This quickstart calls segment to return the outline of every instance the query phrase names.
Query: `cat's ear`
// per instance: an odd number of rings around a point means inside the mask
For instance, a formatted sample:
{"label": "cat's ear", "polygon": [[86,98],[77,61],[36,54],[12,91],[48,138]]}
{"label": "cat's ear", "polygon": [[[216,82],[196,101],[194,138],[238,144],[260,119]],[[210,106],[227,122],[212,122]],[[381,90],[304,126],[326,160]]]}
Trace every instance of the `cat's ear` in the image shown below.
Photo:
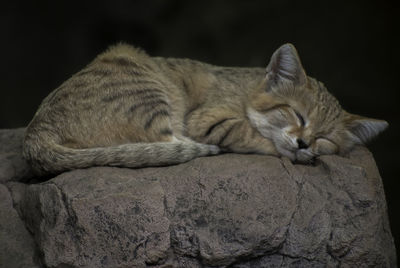
{"label": "cat's ear", "polygon": [[301,64],[301,62],[297,52],[295,48],[292,44],[284,44],[274,52],[268,65],[266,70],[267,72],[267,83],[271,86],[277,85],[288,82],[292,83],[296,85],[302,85],[306,83],[307,77],[305,72]]}
{"label": "cat's ear", "polygon": [[386,121],[364,117],[357,115],[346,113],[345,118],[345,125],[347,129],[350,133],[352,137],[354,142],[359,143],[365,143],[377,136],[377,135],[388,127],[388,123]]}

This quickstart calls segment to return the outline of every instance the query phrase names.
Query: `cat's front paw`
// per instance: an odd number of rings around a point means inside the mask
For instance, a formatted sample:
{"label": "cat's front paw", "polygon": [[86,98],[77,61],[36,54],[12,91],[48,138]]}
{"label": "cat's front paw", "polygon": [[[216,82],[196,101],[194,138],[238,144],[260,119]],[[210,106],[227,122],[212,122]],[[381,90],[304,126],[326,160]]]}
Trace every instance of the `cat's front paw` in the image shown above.
{"label": "cat's front paw", "polygon": [[311,151],[306,149],[301,149],[296,152],[296,162],[303,163],[309,163],[314,159],[316,155]]}

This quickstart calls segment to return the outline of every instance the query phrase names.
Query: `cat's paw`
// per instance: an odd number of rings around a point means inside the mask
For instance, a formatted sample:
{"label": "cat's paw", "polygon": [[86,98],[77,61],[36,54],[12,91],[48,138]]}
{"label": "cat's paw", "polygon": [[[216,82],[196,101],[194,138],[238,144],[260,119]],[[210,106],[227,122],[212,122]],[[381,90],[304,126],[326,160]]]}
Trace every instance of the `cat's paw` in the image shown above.
{"label": "cat's paw", "polygon": [[307,164],[311,164],[316,156],[316,154],[309,150],[303,149],[296,151],[296,162],[298,163]]}

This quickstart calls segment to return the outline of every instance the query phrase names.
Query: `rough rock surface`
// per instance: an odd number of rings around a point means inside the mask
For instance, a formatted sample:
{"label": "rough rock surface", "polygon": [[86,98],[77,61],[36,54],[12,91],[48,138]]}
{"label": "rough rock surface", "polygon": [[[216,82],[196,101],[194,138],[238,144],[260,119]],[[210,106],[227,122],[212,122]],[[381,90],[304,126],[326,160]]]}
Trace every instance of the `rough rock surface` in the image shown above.
{"label": "rough rock surface", "polygon": [[[212,157],[199,158],[184,164],[159,168],[131,169],[100,167],[70,171],[41,183],[29,184],[8,180],[0,189],[1,200],[0,213],[10,217],[0,217],[0,251],[8,250],[7,258],[0,254],[0,267],[225,267],[245,268],[250,267],[396,267],[395,249],[389,226],[385,199],[381,179],[372,156],[364,147],[358,147],[346,158],[335,156],[320,157],[313,166],[294,165],[287,160],[268,156],[228,154]],[[10,241],[12,236],[19,238],[26,237],[24,243]],[[7,266],[10,262],[22,265]],[[24,224],[17,216],[17,210]],[[13,229],[6,226],[18,226]]]}
{"label": "rough rock surface", "polygon": [[22,154],[22,141],[24,133],[25,128],[20,128],[18,129],[0,129],[0,183],[4,183],[8,181],[25,181],[33,177],[33,173],[30,167],[27,162],[23,159]]}
{"label": "rough rock surface", "polygon": [[0,267],[35,267],[34,259],[35,257],[35,247],[33,239],[26,229],[16,210],[13,207],[13,202],[9,191],[4,185],[0,184],[0,258]]}

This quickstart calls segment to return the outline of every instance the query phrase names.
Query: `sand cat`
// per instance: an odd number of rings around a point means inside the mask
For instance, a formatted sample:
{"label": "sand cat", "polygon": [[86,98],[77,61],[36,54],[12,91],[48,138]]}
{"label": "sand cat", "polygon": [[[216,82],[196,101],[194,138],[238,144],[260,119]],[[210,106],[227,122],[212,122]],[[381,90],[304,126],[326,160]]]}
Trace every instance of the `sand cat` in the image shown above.
{"label": "sand cat", "polygon": [[100,166],[139,167],[177,164],[202,156],[213,155],[221,152],[254,153],[289,157],[292,161],[307,162],[321,154],[344,154],[356,144],[364,143],[386,128],[387,122],[351,114],[343,110],[336,99],[328,92],[322,83],[306,75],[294,45],[286,44],[275,51],[266,69],[260,68],[242,68],[220,67],[188,59],[151,57],[139,49],[124,44],[120,44],[110,48],[81,71],[74,75],[45,98],[27,129],[24,141],[24,156],[39,175],[54,174],[73,169]]}

